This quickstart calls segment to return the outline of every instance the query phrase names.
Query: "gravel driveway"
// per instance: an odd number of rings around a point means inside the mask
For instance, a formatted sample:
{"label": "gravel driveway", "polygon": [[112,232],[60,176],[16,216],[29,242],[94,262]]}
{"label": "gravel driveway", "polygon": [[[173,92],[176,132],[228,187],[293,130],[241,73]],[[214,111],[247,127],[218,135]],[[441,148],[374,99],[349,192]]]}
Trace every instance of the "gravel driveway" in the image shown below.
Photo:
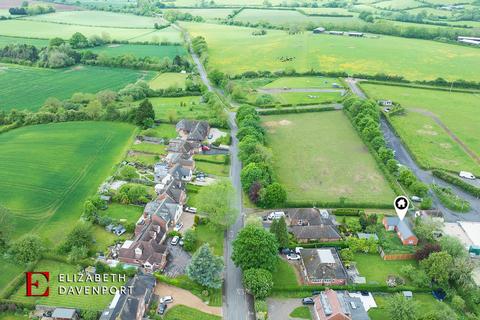
{"label": "gravel driveway", "polygon": [[302,306],[300,297],[295,299],[267,299],[268,311],[268,319],[275,320],[286,320],[299,319],[297,318],[293,318],[289,316],[292,311],[298,307]]}
{"label": "gravel driveway", "polygon": [[169,238],[166,240],[168,244],[168,248],[170,252],[168,259],[167,265],[165,269],[164,274],[170,277],[176,277],[185,274],[187,265],[189,264],[191,259],[191,255],[184,250],[180,245],[174,245],[176,246],[170,244],[171,239]]}

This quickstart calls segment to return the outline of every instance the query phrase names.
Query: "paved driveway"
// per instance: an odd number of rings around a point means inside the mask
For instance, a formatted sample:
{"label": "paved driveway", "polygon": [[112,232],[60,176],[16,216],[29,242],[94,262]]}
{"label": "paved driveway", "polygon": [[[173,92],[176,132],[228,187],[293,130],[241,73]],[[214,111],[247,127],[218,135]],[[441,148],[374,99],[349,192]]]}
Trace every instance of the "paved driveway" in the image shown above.
{"label": "paved driveway", "polygon": [[170,277],[176,277],[185,274],[187,265],[189,264],[192,256],[188,253],[179,245],[174,246],[170,244],[171,239],[169,238],[166,240],[168,244],[168,248],[170,252],[168,259],[167,265],[165,269],[164,274]]}
{"label": "paved driveway", "polygon": [[167,313],[170,308],[176,305],[183,305],[187,306],[191,308],[197,309],[203,312],[219,316],[222,316],[222,307],[213,307],[206,304],[198,297],[186,290],[159,282],[155,288],[155,294],[161,297],[168,295],[173,297],[173,302],[168,305]]}
{"label": "paved driveway", "polygon": [[301,300],[300,298],[292,299],[273,299],[269,298],[271,299],[267,299],[268,311],[268,319],[275,320],[286,320],[299,319],[297,318],[293,318],[288,315],[296,308],[302,306]]}

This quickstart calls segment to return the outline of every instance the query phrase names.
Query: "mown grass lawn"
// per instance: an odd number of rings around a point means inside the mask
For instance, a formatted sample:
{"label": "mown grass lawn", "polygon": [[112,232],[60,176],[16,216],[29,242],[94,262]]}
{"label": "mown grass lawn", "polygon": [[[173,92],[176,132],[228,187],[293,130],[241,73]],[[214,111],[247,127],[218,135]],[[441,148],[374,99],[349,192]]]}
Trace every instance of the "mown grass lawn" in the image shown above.
{"label": "mown grass lawn", "polygon": [[157,97],[149,99],[154,108],[156,119],[161,121],[170,123],[171,122],[175,123],[181,119],[185,118],[188,119],[207,119],[210,111],[207,105],[200,103],[200,96],[186,96],[184,97]]}
{"label": "mown grass lawn", "polygon": [[19,313],[2,312],[4,313],[0,313],[0,320],[28,320],[30,316]]}
{"label": "mown grass lawn", "polygon": [[225,177],[229,175],[229,166],[224,164],[219,164],[206,162],[198,161],[195,163],[197,171],[201,171],[214,176]]}
{"label": "mown grass lawn", "polygon": [[115,44],[111,45],[108,45],[91,48],[86,49],[98,54],[102,53],[108,56],[116,56],[129,54],[138,57],[152,57],[161,58],[168,57],[172,59],[176,56],[182,56],[186,54],[186,51],[184,47],[179,45],[150,45],[128,44]]}
{"label": "mown grass lawn", "polygon": [[130,154],[126,157],[126,161],[139,163],[144,165],[147,166],[152,166],[160,160],[159,156],[154,154],[147,154],[138,153],[134,154]]}
{"label": "mown grass lawn", "polygon": [[3,174],[0,183],[0,204],[10,210],[14,237],[30,233],[38,233],[54,245],[58,244],[79,219],[82,212],[85,199],[94,194],[98,187],[113,170],[113,166],[123,158],[129,144],[133,139],[134,127],[125,123],[103,122],[68,122],[24,127],[0,134],[0,170]]}
{"label": "mown grass lawn", "polygon": [[339,202],[341,197],[345,197],[345,203],[361,203],[390,204],[394,197],[394,193],[377,167],[375,161],[364,144],[343,113],[338,111],[284,115],[266,116],[262,117],[262,122],[267,131],[267,144],[273,151],[273,167],[276,177],[286,187],[288,201],[297,201],[308,202],[312,205],[319,201],[328,202]]}
{"label": "mown grass lawn", "polygon": [[103,216],[107,216],[113,219],[120,220],[125,220],[128,222],[135,223],[143,212],[143,207],[134,205],[125,205],[117,203],[111,203],[106,210],[98,212]]}
{"label": "mown grass lawn", "polygon": [[288,315],[293,318],[308,319],[312,319],[311,313],[309,307],[305,306],[301,306],[296,308]]}
{"label": "mown grass lawn", "polygon": [[300,104],[312,104],[331,103],[339,101],[341,98],[341,93],[339,92],[287,92],[282,93],[276,93],[271,95],[281,104],[293,104],[291,105]]}
{"label": "mown grass lawn", "polygon": [[[214,24],[181,22],[193,36],[204,36],[208,44],[209,68],[216,69],[231,74],[239,74],[247,71],[264,70],[274,71],[292,68],[299,72],[305,72],[311,69],[321,71],[342,71],[353,73],[402,75],[408,79],[433,79],[440,77],[450,80],[462,79],[480,81],[480,52],[474,48],[417,39],[383,36],[376,38],[356,38],[345,36],[317,35],[307,31],[293,36],[282,30],[269,30],[265,36],[253,36],[252,32],[256,29]],[[258,10],[261,14],[265,16],[265,10]],[[292,58],[287,61],[281,57]],[[246,14],[246,9],[239,16]],[[471,66],[465,69],[465,65]]]}
{"label": "mown grass lawn", "polygon": [[[433,120],[431,114],[437,116],[440,120],[454,134],[471,150],[480,156],[480,136],[478,128],[480,121],[480,114],[478,110],[478,94],[454,92],[417,88],[410,88],[366,83],[361,86],[370,97],[376,99],[389,99],[401,104],[407,111],[406,116],[391,116],[391,120],[395,128],[411,150],[422,166],[429,168],[437,167],[457,171],[465,170],[480,173],[479,167],[472,157],[468,155],[452,137],[448,136],[446,131]],[[425,116],[425,112],[432,113]]]}
{"label": "mown grass lawn", "polygon": [[273,279],[274,283],[273,290],[277,289],[281,289],[282,287],[289,286],[295,286],[299,285],[295,271],[293,266],[283,259],[279,259],[279,261],[277,265],[277,269],[273,273]]}
{"label": "mown grass lawn", "polygon": [[408,265],[417,266],[416,262],[413,260],[394,260],[386,261],[381,258],[379,254],[359,254],[354,255],[354,261],[356,262],[356,266],[361,276],[366,277],[367,284],[378,284],[385,285],[389,275],[400,276],[400,269],[404,266]]}
{"label": "mown grass lawn", "polygon": [[182,305],[177,305],[168,310],[166,314],[163,318],[165,320],[219,320],[223,318],[215,315],[208,314],[192,308]]}
{"label": "mown grass lawn", "polygon": [[196,230],[197,237],[198,241],[198,248],[205,243],[208,243],[213,250],[214,254],[219,256],[223,256],[224,240],[224,231],[216,229],[209,225],[197,225]]}
{"label": "mown grass lawn", "polygon": [[[25,297],[25,287],[21,286],[15,294],[10,299],[14,301],[29,303],[41,304],[50,306],[63,307],[71,307],[89,310],[102,311],[111,301],[114,296],[109,294],[101,295],[89,295],[83,294],[79,295],[73,294],[63,295],[59,294],[59,286],[68,286],[89,287],[93,286],[104,285],[109,287],[114,286],[119,286],[123,284],[118,282],[95,283],[81,282],[59,283],[58,278],[58,274],[75,274],[79,272],[79,270],[76,266],[56,261],[46,260],[42,260],[36,265],[36,270],[46,271],[50,271],[50,282],[49,280],[50,293],[50,297]],[[40,288],[38,292],[43,292],[44,288]]]}
{"label": "mown grass lawn", "polygon": [[185,88],[185,83],[187,76],[187,74],[168,72],[160,74],[158,76],[154,78],[149,82],[149,86],[153,89],[155,90],[160,89],[166,89],[171,87],[180,88]]}
{"label": "mown grass lawn", "polygon": [[332,78],[317,76],[310,76],[306,77],[282,77],[275,80],[262,87],[265,88],[310,88],[327,89],[331,89],[334,82],[339,85],[343,84],[336,78]]}
{"label": "mown grass lawn", "polygon": [[153,137],[171,139],[177,137],[177,133],[175,127],[175,126],[176,125],[172,124],[163,123],[153,128],[148,129],[141,132],[141,135],[145,135]]}
{"label": "mown grass lawn", "polygon": [[124,241],[131,238],[132,234],[130,233],[126,233],[119,237],[112,233],[105,230],[104,227],[98,225],[94,225],[92,229],[93,237],[95,243],[93,247],[93,251],[98,252],[102,252],[106,253],[109,246],[113,245],[117,240]]}
{"label": "mown grass lawn", "polygon": [[13,280],[20,276],[23,276],[23,272],[26,267],[12,261],[2,257],[0,257],[0,296],[2,295],[3,291],[7,288],[8,284],[12,283]]}
{"label": "mown grass lawn", "polygon": [[167,153],[166,150],[166,145],[147,142],[143,142],[136,144],[132,144],[131,148],[129,148],[133,151],[142,152],[152,154],[160,155],[164,155]]}

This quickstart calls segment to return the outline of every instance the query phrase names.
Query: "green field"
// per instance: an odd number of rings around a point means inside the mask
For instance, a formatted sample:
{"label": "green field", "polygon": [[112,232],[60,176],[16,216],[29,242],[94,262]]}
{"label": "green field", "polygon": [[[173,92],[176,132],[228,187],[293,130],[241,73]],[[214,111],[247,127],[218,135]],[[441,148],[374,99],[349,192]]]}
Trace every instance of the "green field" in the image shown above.
{"label": "green field", "polygon": [[341,86],[343,86],[339,79],[335,78],[319,77],[311,76],[309,77],[285,77],[279,78],[263,86],[263,88],[309,88],[328,89],[332,88],[332,84],[335,83]]}
{"label": "green field", "polygon": [[168,72],[160,74],[149,82],[149,86],[154,90],[161,89],[165,89],[173,87],[176,88],[185,88],[185,82],[188,75],[185,73],[179,73]]}
{"label": "green field", "polygon": [[212,175],[218,177],[225,177],[229,176],[229,166],[224,164],[220,164],[205,162],[198,161],[197,163],[196,161],[196,170],[204,172],[208,174],[208,175]]}
{"label": "green field", "polygon": [[17,276],[21,276],[22,271],[24,270],[24,266],[20,265],[5,258],[1,257],[0,258],[0,297],[3,293],[4,289],[6,289],[7,285],[13,281]]}
{"label": "green field", "polygon": [[176,121],[183,118],[192,119],[207,119],[209,112],[207,105],[200,103],[200,96],[186,96],[184,97],[158,97],[149,99],[154,107],[156,119],[169,122],[171,116]]}
{"label": "green field", "polygon": [[86,49],[97,54],[104,54],[108,56],[115,56],[124,55],[128,54],[137,57],[152,57],[161,58],[168,57],[173,59],[176,56],[183,56],[187,53],[183,46],[175,45],[144,45],[122,44],[113,44],[99,47],[90,48]]}
{"label": "green field", "polygon": [[77,92],[94,93],[106,89],[117,90],[123,88],[126,84],[135,82],[140,79],[150,80],[156,72],[117,68],[82,66],[77,66],[61,69],[52,69],[28,67],[8,64],[0,64],[0,110],[21,109],[25,109],[34,111],[40,108],[48,97],[56,97],[60,99],[66,99],[71,97],[73,93]]}
{"label": "green field", "polygon": [[400,276],[400,270],[403,266],[407,265],[411,265],[416,266],[415,260],[396,260],[386,261],[381,258],[379,254],[355,254],[354,261],[356,262],[356,266],[361,276],[366,277],[367,284],[376,284],[385,285],[389,275]]}
{"label": "green field", "polygon": [[465,170],[479,173],[478,164],[471,155],[434,120],[436,116],[467,148],[480,157],[480,137],[479,132],[480,114],[478,110],[478,103],[480,94],[453,92],[372,84],[362,84],[362,87],[369,96],[376,99],[390,99],[400,104],[408,110],[406,116],[392,116],[391,120],[395,128],[423,167],[430,168],[437,167],[457,171]]}
{"label": "green field", "polygon": [[2,48],[7,45],[12,44],[17,44],[15,43],[22,44],[28,44],[33,45],[40,48],[46,46],[47,46],[49,41],[45,39],[36,39],[28,38],[16,37],[0,36],[0,48]]}
{"label": "green field", "polygon": [[[84,294],[80,295],[60,295],[58,292],[59,285],[66,286],[77,286],[81,287],[88,286],[92,286],[92,283],[85,282],[63,283],[59,283],[58,278],[58,274],[74,274],[78,272],[77,267],[64,263],[56,261],[45,260],[41,260],[35,268],[35,270],[48,271],[50,272],[50,279],[49,283],[50,291],[50,296],[46,297],[34,298],[25,296],[25,289],[23,285],[19,289],[10,299],[14,301],[39,304],[58,307],[71,307],[91,310],[102,311],[111,301],[114,296],[109,294],[101,295],[88,295]],[[122,283],[114,282],[104,282],[102,283],[96,283],[93,285],[118,286]]]}
{"label": "green field", "polygon": [[143,211],[143,206],[128,205],[124,205],[116,203],[112,203],[108,205],[108,209],[104,211],[100,211],[101,216],[107,216],[113,219],[118,220],[125,220],[129,222],[133,223],[137,222],[139,218]]}
{"label": "green field", "polygon": [[394,10],[402,10],[420,7],[420,6],[424,5],[423,3],[415,0],[386,0],[388,1],[375,2],[374,6],[381,9]]}
{"label": "green field", "polygon": [[130,39],[131,42],[149,42],[153,43],[168,42],[180,43],[182,40],[181,33],[176,29],[171,26],[160,30],[154,30],[156,31],[141,34]]}
{"label": "green field", "polygon": [[187,12],[194,16],[200,16],[204,18],[206,20],[212,20],[223,19],[233,12],[234,8],[212,8],[206,9],[198,8],[200,9],[192,8],[181,8],[177,9],[169,9],[165,11],[174,11],[178,12],[187,13]]}
{"label": "green field", "polygon": [[[124,14],[105,11],[65,11],[33,16],[21,19],[26,20],[37,21],[54,23],[71,25],[90,26],[114,28],[114,27],[121,28],[129,28],[152,29],[154,28],[154,24],[165,25],[166,21],[162,18],[158,17],[149,17],[130,14]],[[62,26],[58,26],[58,28],[62,28]]]}
{"label": "green field", "polygon": [[17,313],[0,313],[0,320],[26,320],[30,319],[28,315],[25,315]]}
{"label": "green field", "polygon": [[294,286],[299,285],[295,271],[293,266],[283,259],[279,259],[276,270],[272,273],[274,284],[273,289],[280,289],[285,286],[291,287]]}
{"label": "green field", "polygon": [[163,123],[153,128],[148,129],[141,132],[142,135],[146,135],[154,137],[163,138],[169,139],[177,137],[177,133],[175,127],[175,125]]}
{"label": "green field", "polygon": [[[295,35],[288,35],[285,31],[269,30],[265,36],[251,36],[253,29],[249,28],[200,23],[181,23],[195,36],[200,35],[205,36],[209,50],[209,68],[215,68],[227,73],[236,74],[247,71],[262,70],[278,71],[293,68],[300,73],[311,70],[332,71],[344,71],[350,73],[365,73],[369,74],[382,73],[404,76],[409,79],[433,79],[440,77],[451,79],[480,80],[480,51],[474,48],[423,40],[384,36],[376,38],[355,38],[344,36],[318,35],[307,32]],[[291,61],[282,62],[282,57],[290,57]]]}
{"label": "green field", "polygon": [[133,144],[130,148],[131,150],[144,153],[161,155],[165,155],[166,153],[166,146],[162,144],[158,144],[146,142],[141,142],[143,143]]}
{"label": "green field", "polygon": [[316,201],[338,202],[344,196],[346,203],[353,202],[381,203],[388,204],[394,198],[394,194],[379,170],[375,162],[347,119],[342,112],[331,111],[331,112],[267,116],[261,118],[267,130],[268,145],[273,149],[273,156],[274,170],[278,179],[286,188],[288,201],[296,201],[309,202],[314,205]]}
{"label": "green field", "polygon": [[56,244],[64,237],[68,230],[73,227],[80,217],[85,199],[95,193],[98,187],[111,172],[113,165],[120,161],[133,134],[134,128],[129,124],[104,122],[71,122],[23,127],[0,135],[0,170],[3,174],[0,184],[0,203],[11,211],[15,237],[30,232],[34,232],[47,237]]}
{"label": "green field", "polygon": [[341,98],[340,92],[312,92],[308,93],[300,92],[286,92],[282,93],[278,93],[272,94],[275,100],[282,104],[293,104],[291,105],[300,104],[312,104],[331,103],[339,101]]}
{"label": "green field", "polygon": [[168,310],[167,308],[167,312],[163,319],[168,320],[176,320],[180,319],[185,320],[221,320],[222,318],[218,316],[205,313],[195,309],[182,305],[177,305]]}

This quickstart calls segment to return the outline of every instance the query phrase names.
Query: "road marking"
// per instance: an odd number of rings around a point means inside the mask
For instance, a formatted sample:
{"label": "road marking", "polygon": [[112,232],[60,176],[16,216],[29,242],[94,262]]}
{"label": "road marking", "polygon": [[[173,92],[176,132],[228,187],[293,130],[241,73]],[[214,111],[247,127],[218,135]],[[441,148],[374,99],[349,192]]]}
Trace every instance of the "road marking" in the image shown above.
{"label": "road marking", "polygon": [[237,289],[237,294],[241,295],[245,295],[245,293],[244,289],[240,288]]}

